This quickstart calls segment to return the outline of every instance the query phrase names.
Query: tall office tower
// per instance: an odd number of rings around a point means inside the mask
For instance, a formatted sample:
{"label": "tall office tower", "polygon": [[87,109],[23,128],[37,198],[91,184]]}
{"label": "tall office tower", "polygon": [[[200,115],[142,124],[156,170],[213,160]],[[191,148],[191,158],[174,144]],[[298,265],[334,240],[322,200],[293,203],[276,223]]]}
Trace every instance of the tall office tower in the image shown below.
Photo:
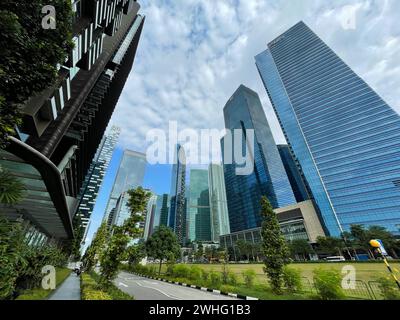
{"label": "tall office tower", "polygon": [[307,183],[304,178],[299,167],[296,163],[295,159],[292,155],[289,145],[277,145],[282,161],[295,197],[297,202],[302,202],[311,199],[310,193],[307,188]]}
{"label": "tall office tower", "polygon": [[352,224],[377,225],[384,227],[395,234],[400,235],[400,116],[392,109],[311,30],[302,21],[268,44],[269,48],[255,57],[258,69],[287,140],[302,170],[322,215],[325,225],[331,235],[337,236],[344,230],[348,230]]}
{"label": "tall office tower", "polygon": [[83,189],[81,193],[82,195],[81,201],[79,205],[77,214],[80,218],[82,222],[82,226],[86,229],[95,204],[98,193],[110,161],[120,133],[120,127],[113,126],[108,134],[104,135],[102,140],[90,167],[84,183]]}
{"label": "tall office tower", "polygon": [[144,227],[143,236],[144,240],[146,240],[151,236],[154,231],[155,220],[156,216],[157,199],[157,195],[152,194],[148,201],[146,208],[145,220]]}
{"label": "tall office tower", "polygon": [[[224,173],[231,233],[261,226],[260,203],[262,196],[267,196],[273,208],[285,207],[296,202],[287,176],[270,128],[257,93],[241,84],[226,104],[224,110],[225,128],[232,130],[237,129],[242,131],[242,137],[246,136],[246,129],[254,130],[254,153],[251,157],[254,164],[254,171],[247,175],[236,175],[236,169],[238,165],[234,162],[229,164],[224,153],[226,136],[221,139],[221,144],[224,163]],[[246,145],[243,141],[242,148]]]}
{"label": "tall office tower", "polygon": [[229,217],[228,213],[226,196],[226,192],[223,168],[220,164],[209,164],[208,174],[210,207],[211,223],[211,241],[215,242],[219,242],[221,235],[225,235],[230,233]]}
{"label": "tall office tower", "polygon": [[186,200],[185,196],[186,192],[186,188],[185,184],[186,180],[186,161],[185,152],[183,147],[177,144],[174,163],[172,169],[171,182],[170,203],[170,207],[168,219],[168,224],[174,231],[177,236],[180,243],[183,244],[185,240],[186,218]]}
{"label": "tall office tower", "polygon": [[[170,198],[169,194],[165,194],[158,196],[157,203],[157,210],[159,210],[158,217],[159,215],[159,221],[158,226],[165,225],[163,226],[168,226],[168,218],[170,202]],[[156,222],[157,224],[157,219]]]}
{"label": "tall office tower", "polygon": [[187,214],[187,241],[206,242],[211,242],[211,224],[209,192],[208,174],[208,170],[196,169],[191,169],[190,171],[188,199]]}
{"label": "tall office tower", "polygon": [[2,208],[0,212],[10,218],[23,217],[33,225],[37,231],[49,238],[64,239],[73,238],[72,218],[78,206],[82,188],[89,169],[133,63],[144,21],[144,17],[138,14],[140,6],[135,0],[72,0],[74,11],[73,25],[71,31],[75,45],[64,64],[59,66],[57,80],[45,90],[30,99],[21,109],[23,116],[23,123],[17,130],[19,136],[11,137],[8,148],[1,151],[0,164],[22,179],[27,189],[25,199],[17,206],[18,214],[11,208]]}
{"label": "tall office tower", "polygon": [[[129,216],[129,212],[126,209],[127,196],[126,191],[142,186],[147,162],[145,154],[129,150],[124,150],[122,157],[107,205],[104,217],[103,219],[108,221],[110,223],[120,225]],[[120,202],[121,210],[115,210],[113,218],[109,219],[109,216],[112,209],[118,207],[117,202]]]}

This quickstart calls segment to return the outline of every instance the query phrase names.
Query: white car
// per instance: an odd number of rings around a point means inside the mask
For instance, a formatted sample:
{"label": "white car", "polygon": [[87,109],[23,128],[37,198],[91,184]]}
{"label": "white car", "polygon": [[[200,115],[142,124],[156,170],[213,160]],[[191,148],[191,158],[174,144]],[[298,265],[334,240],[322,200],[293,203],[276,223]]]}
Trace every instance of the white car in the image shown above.
{"label": "white car", "polygon": [[346,261],[345,257],[341,256],[329,256],[331,257],[326,257],[324,260],[328,262],[339,262]]}

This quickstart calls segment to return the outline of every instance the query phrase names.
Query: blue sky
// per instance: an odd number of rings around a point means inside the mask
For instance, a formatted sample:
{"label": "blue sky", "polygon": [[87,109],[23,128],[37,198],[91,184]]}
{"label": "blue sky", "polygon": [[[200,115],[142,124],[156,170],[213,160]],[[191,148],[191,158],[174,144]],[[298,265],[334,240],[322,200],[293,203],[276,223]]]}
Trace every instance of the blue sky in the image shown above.
{"label": "blue sky", "polygon": [[[301,20],[314,30],[339,56],[396,110],[400,113],[400,64],[400,1],[396,0],[201,0],[140,0],[141,12],[146,18],[134,65],[120,98],[110,123],[122,128],[118,149],[113,158],[93,215],[91,233],[96,229],[101,218],[122,149],[127,148],[145,153],[147,147],[146,134],[152,128],[167,130],[169,120],[177,121],[179,130],[186,128],[201,129],[224,129],[222,108],[239,85],[243,84],[258,92],[277,144],[284,143],[284,138],[255,67],[254,56],[264,50],[267,43]],[[148,167],[144,184],[158,193],[169,192],[170,166]],[[355,28],[345,28],[348,11],[354,12]]]}

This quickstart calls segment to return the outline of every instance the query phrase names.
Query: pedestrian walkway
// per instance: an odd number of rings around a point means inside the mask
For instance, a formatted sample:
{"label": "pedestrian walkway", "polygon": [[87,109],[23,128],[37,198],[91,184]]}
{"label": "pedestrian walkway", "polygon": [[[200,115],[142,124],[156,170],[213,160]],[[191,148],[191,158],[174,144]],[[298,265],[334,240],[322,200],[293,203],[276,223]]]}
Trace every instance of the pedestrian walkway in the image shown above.
{"label": "pedestrian walkway", "polygon": [[77,276],[73,271],[69,276],[55,291],[50,297],[48,300],[80,300],[81,298],[80,285],[80,278],[81,277]]}

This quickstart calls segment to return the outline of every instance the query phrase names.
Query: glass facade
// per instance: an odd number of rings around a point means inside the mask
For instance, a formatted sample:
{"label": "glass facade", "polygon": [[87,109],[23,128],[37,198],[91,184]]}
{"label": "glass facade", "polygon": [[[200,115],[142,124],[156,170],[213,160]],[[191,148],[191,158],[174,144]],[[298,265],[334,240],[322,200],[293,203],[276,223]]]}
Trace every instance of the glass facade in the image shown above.
{"label": "glass facade", "polygon": [[211,216],[211,240],[214,242],[219,242],[220,235],[229,234],[230,232],[229,218],[227,204],[225,183],[223,169],[222,165],[218,164],[210,164],[208,169],[209,181],[209,193]]}
{"label": "glass facade", "polygon": [[157,200],[156,219],[156,226],[160,226],[162,225],[167,226],[168,224],[168,217],[170,201],[170,198],[168,194],[162,194],[164,195],[159,195]]}
{"label": "glass facade", "polygon": [[210,208],[209,193],[208,170],[196,169],[192,169],[190,172],[189,195],[188,200],[187,223],[187,239],[190,241],[211,241],[211,227]]}
{"label": "glass facade", "polygon": [[[255,141],[253,158],[254,162],[254,169],[252,173],[248,175],[236,175],[236,163],[226,164],[224,150],[226,137],[222,138],[221,143],[222,152],[224,160],[224,173],[230,225],[231,232],[236,232],[261,226],[260,203],[261,197],[266,195],[274,208],[284,207],[288,205],[296,203],[296,201],[287,176],[270,128],[257,93],[242,85],[241,85],[227,103],[224,109],[225,128],[232,130],[237,129],[244,131],[242,137],[244,139],[246,129],[253,129],[255,134]],[[242,142],[242,148],[247,145]]]}
{"label": "glass facade", "polygon": [[267,50],[256,56],[256,64],[287,140],[300,166],[321,213],[324,223],[331,235],[338,236],[342,230],[348,230],[352,224],[377,225],[384,227],[395,234],[399,235],[400,209],[400,189],[395,182],[400,180],[400,117],[310,29],[302,21],[270,43]]}
{"label": "glass facade", "polygon": [[296,163],[294,158],[291,153],[289,145],[277,145],[281,158],[295,197],[297,202],[305,201],[310,199],[310,196],[306,186],[306,182],[302,175],[298,165]]}
{"label": "glass facade", "polygon": [[108,134],[104,136],[89,169],[89,171],[85,179],[83,188],[82,189],[82,196],[77,215],[79,215],[81,219],[83,227],[87,229],[90,217],[92,213],[105,173],[106,172],[113,153],[114,149],[119,137],[120,131],[120,127],[113,126]]}
{"label": "glass facade", "polygon": [[152,195],[149,199],[147,204],[146,211],[145,221],[144,232],[143,238],[146,240],[151,236],[154,230],[155,224],[156,214],[157,198],[159,198],[155,195]]}
{"label": "glass facade", "polygon": [[142,185],[144,177],[146,166],[146,158],[145,154],[129,150],[125,150],[122,157],[118,170],[107,206],[105,214],[105,219],[107,219],[110,212],[117,204],[118,199],[122,193],[135,188]]}
{"label": "glass facade", "polygon": [[186,236],[186,193],[186,163],[185,152],[183,147],[177,144],[174,162],[172,169],[171,181],[170,204],[168,220],[168,224],[175,232],[179,240],[182,245]]}

